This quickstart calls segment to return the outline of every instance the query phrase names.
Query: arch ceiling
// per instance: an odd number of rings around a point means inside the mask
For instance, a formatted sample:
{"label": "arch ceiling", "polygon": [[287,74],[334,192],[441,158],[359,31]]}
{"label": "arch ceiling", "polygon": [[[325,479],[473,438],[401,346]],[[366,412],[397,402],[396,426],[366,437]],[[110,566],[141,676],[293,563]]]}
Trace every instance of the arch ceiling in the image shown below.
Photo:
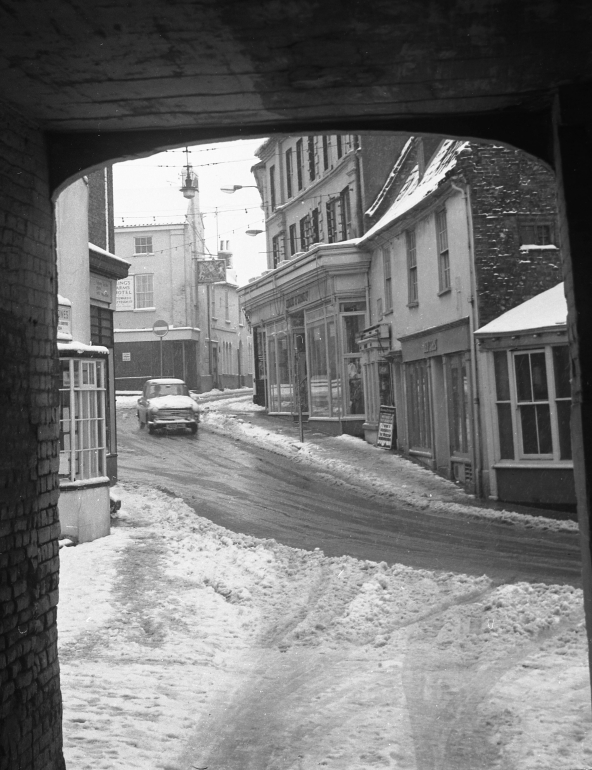
{"label": "arch ceiling", "polygon": [[[548,109],[553,90],[563,85],[592,80],[592,5],[585,0],[435,0],[286,0],[6,0],[0,6],[0,97],[47,130],[55,159],[68,148],[80,163],[98,162],[117,147],[119,156],[127,145],[120,132],[138,132],[129,147],[138,152],[144,138],[147,146],[245,133],[265,134],[272,130],[322,130],[323,126],[363,127],[446,131],[446,117],[453,131],[460,115],[468,133],[483,136],[500,134],[495,121],[521,114],[523,123],[512,130],[529,135],[533,117]],[[72,169],[56,161],[55,180]],[[538,154],[546,154],[541,137],[529,139],[540,144]]]}

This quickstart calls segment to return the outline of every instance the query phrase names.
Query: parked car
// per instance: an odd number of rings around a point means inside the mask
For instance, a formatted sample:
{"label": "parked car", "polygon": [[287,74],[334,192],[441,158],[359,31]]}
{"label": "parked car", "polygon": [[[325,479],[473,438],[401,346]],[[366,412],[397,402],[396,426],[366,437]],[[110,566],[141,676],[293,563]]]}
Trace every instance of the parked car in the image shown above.
{"label": "parked car", "polygon": [[197,433],[199,421],[199,406],[190,395],[184,380],[169,378],[149,379],[144,385],[143,392],[137,403],[137,414],[140,430],[148,424],[148,430],[152,435],[157,429],[180,428],[184,427],[189,429],[193,435]]}

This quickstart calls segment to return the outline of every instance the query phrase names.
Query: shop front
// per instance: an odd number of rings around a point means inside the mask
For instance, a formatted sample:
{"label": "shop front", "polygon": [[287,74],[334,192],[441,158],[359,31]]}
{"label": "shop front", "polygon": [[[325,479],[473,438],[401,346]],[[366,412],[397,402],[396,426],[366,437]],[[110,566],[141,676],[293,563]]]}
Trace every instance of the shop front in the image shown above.
{"label": "shop front", "polygon": [[394,365],[401,370],[394,375],[400,378],[401,388],[397,390],[397,413],[405,416],[405,430],[400,432],[400,446],[408,454],[437,472],[460,483],[469,491],[474,491],[474,472],[475,464],[473,431],[470,329],[468,317],[457,321],[398,338],[401,344],[401,360]]}
{"label": "shop front", "polygon": [[366,325],[368,256],[359,253],[354,244],[341,243],[319,246],[274,270],[239,291],[245,312],[251,323],[256,341],[255,349],[256,397],[261,404],[263,391],[269,414],[297,416],[300,412],[321,431],[336,435],[343,433],[362,435],[365,412],[361,357],[357,339]]}

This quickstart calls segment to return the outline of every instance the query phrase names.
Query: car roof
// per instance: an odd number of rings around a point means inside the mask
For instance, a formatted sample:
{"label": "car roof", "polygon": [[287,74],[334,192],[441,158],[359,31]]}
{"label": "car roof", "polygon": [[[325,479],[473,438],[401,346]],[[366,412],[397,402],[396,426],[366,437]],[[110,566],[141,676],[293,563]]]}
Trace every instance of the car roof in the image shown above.
{"label": "car roof", "polygon": [[154,383],[163,384],[185,384],[184,380],[173,378],[156,378],[154,379],[147,380],[145,384],[150,384]]}

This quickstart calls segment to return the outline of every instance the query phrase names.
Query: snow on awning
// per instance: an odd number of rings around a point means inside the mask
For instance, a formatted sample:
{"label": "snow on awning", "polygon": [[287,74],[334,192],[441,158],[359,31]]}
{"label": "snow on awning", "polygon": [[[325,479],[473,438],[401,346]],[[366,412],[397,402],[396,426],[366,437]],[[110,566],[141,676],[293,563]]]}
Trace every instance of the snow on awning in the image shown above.
{"label": "snow on awning", "polygon": [[76,341],[72,341],[68,342],[57,342],[58,352],[61,354],[79,355],[91,357],[96,356],[108,356],[109,351],[106,347],[102,346],[91,345]]}
{"label": "snow on awning", "polygon": [[488,337],[510,335],[534,331],[549,330],[556,330],[567,323],[567,305],[564,292],[564,285],[562,281],[556,286],[530,299],[518,306],[508,311],[474,332],[477,337]]}
{"label": "snow on awning", "polygon": [[445,140],[440,147],[427,167],[423,176],[419,179],[419,170],[417,166],[412,171],[392,206],[386,212],[364,235],[360,240],[361,245],[393,223],[404,214],[420,203],[438,188],[448,174],[454,167],[459,153],[468,146],[468,142],[459,142],[455,140]]}

